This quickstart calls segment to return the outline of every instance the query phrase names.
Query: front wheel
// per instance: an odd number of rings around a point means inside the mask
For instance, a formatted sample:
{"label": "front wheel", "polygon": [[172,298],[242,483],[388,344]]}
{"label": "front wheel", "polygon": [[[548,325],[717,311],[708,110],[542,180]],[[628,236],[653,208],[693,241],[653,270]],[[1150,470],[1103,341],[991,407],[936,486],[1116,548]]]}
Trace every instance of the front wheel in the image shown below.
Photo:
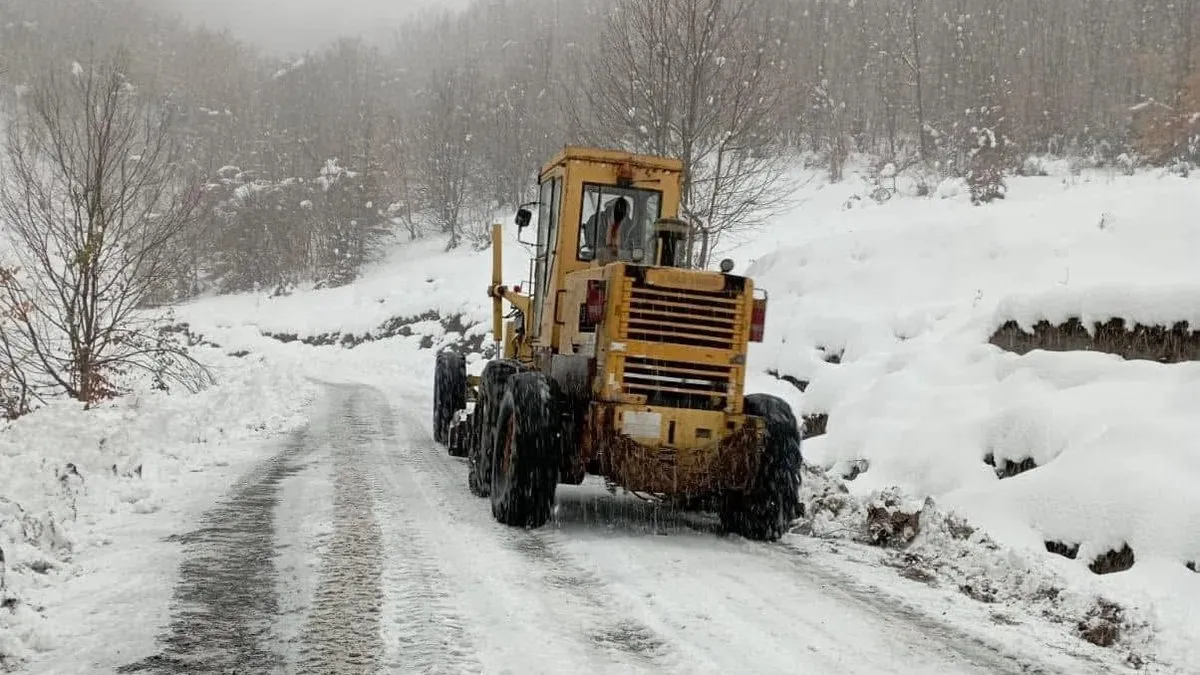
{"label": "front wheel", "polygon": [[497,521],[512,526],[539,528],[549,520],[554,503],[562,452],[561,415],[557,414],[559,404],[553,381],[541,373],[525,372],[514,375],[509,379],[501,402],[493,439],[491,495],[492,512]]}
{"label": "front wheel", "polygon": [[774,541],[779,539],[799,514],[801,471],[802,460],[800,431],[795,417],[789,405],[779,397],[763,394],[752,394],[745,397],[745,410],[748,415],[764,418],[766,429],[758,473],[749,490],[726,494],[720,514],[722,525],[726,530],[753,540]]}
{"label": "front wheel", "polygon": [[444,351],[437,354],[435,366],[433,405],[433,429],[435,441],[446,445],[449,439],[449,428],[454,415],[457,411],[466,408],[467,388],[466,363],[464,355],[455,352]]}

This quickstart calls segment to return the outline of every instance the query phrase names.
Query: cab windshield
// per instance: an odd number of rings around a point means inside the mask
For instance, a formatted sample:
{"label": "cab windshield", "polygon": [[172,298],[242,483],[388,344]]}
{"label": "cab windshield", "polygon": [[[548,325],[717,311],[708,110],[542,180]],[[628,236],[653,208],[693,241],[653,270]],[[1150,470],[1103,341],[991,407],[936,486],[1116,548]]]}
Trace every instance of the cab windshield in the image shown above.
{"label": "cab windshield", "polygon": [[577,258],[582,261],[609,259],[630,262],[641,262],[652,243],[655,222],[661,215],[661,192],[654,190],[585,184],[580,219],[580,235]]}

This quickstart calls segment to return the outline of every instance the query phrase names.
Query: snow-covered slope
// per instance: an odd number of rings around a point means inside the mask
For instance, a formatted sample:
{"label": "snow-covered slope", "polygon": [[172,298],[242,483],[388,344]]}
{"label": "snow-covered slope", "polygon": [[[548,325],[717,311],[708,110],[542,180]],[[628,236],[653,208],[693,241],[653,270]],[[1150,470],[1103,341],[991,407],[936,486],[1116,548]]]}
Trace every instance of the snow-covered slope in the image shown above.
{"label": "snow-covered slope", "polygon": [[[896,487],[918,503],[931,496],[939,509],[953,511],[980,527],[1004,553],[990,551],[974,560],[980,573],[1032,570],[1085,596],[1096,593],[1116,600],[1159,637],[1149,654],[1170,663],[1200,663],[1200,653],[1187,637],[1200,629],[1200,576],[1184,567],[1200,558],[1200,365],[1124,361],[1108,354],[1035,352],[1017,357],[987,343],[993,330],[1011,318],[1025,324],[1082,314],[1087,321],[1115,316],[1146,323],[1190,321],[1195,327],[1200,309],[1200,228],[1192,215],[1200,210],[1197,180],[1146,173],[1129,176],[1100,172],[1010,179],[1008,200],[975,208],[955,182],[939,186],[931,198],[902,194],[884,205],[863,197],[870,191],[856,176],[839,185],[808,180],[794,210],[725,253],[770,293],[766,343],[751,349],[751,390],[780,393],[805,415],[828,415],[827,433],[805,441],[806,462],[840,475],[864,472],[845,484],[864,501],[883,488]],[[486,321],[490,252],[443,252],[439,240],[400,245],[356,284],[339,289],[301,291],[284,298],[251,295],[197,301],[181,310],[201,331],[218,330],[249,344],[259,332],[304,337],[377,332],[386,321],[434,312],[469,325]],[[428,315],[397,336],[350,350],[307,349],[295,356],[313,371],[335,378],[404,381],[423,387],[430,377],[434,347],[446,340],[444,324]],[[1095,576],[1087,567],[1094,557],[1128,545],[1136,558],[1131,571]],[[525,249],[511,239],[506,244],[506,283],[518,283],[528,275]],[[1032,459],[1038,468],[1003,480],[993,465]],[[1047,552],[1046,541],[1079,547],[1074,560]],[[928,553],[949,555],[943,541],[926,542]],[[768,372],[806,384],[805,392]]]}
{"label": "snow-covered slope", "polygon": [[[1043,318],[1057,324],[1075,316],[1089,325],[1113,318],[1168,327],[1183,320],[1200,330],[1200,228],[1193,217],[1200,207],[1197,181],[1147,174],[1133,176],[1081,175],[1012,180],[1009,200],[982,208],[970,207],[961,197],[901,200],[840,211],[845,195],[830,187],[741,253],[756,260],[748,272],[772,292],[767,343],[750,356],[756,370],[774,370],[810,383],[799,403],[804,414],[828,414],[827,434],[805,442],[806,461],[841,473],[870,468],[848,485],[859,495],[894,485],[917,497],[931,496],[1030,558],[1040,558],[1073,582],[1145,611],[1185,663],[1200,663],[1200,654],[1186,637],[1200,626],[1193,608],[1200,605],[1200,577],[1184,566],[1200,556],[1200,415],[1200,363],[1161,364],[1096,353],[1035,351],[1020,357],[986,344],[991,333],[1010,318],[1028,328]],[[1087,569],[1094,558],[1128,545],[1136,560],[1130,571],[1097,577]],[[1001,481],[991,463],[1032,461],[1040,468]],[[1074,561],[1045,552],[1047,540],[1079,547]]]}
{"label": "snow-covered slope", "polygon": [[[302,338],[334,333],[362,335],[372,332],[391,319],[417,317],[431,311],[443,316],[462,315],[469,324],[490,321],[490,300],[484,295],[490,282],[491,253],[459,249],[446,253],[444,240],[436,238],[401,243],[395,246],[382,262],[369,267],[357,282],[348,286],[318,289],[302,288],[289,295],[272,297],[249,293],[222,297],[195,303],[185,309],[186,316],[204,325],[232,326],[248,325],[270,333],[295,335]],[[511,233],[504,245],[506,284],[520,284],[528,275],[528,249]],[[526,232],[523,236],[527,241],[531,233]],[[506,225],[506,232],[516,228]]]}

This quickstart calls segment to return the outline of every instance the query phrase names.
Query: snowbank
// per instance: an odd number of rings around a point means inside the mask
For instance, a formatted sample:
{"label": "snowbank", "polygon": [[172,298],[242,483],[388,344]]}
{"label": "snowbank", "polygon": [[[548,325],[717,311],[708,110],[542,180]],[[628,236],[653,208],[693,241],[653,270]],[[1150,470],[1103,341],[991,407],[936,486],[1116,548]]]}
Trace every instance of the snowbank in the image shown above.
{"label": "snowbank", "polygon": [[[0,610],[0,664],[38,658],[40,653],[69,645],[78,651],[108,641],[144,640],[149,647],[155,636],[130,636],[124,626],[162,625],[167,616],[146,616],[147,606],[165,613],[177,561],[173,558],[176,547],[158,538],[179,533],[193,516],[219,497],[230,481],[271,448],[267,441],[303,423],[303,410],[314,394],[316,386],[296,373],[252,354],[238,359],[212,347],[199,347],[192,353],[212,369],[218,383],[197,394],[143,391],[88,411],[75,402],[59,401],[18,420],[0,431],[0,548],[4,550],[5,587],[0,592],[9,608]],[[133,597],[149,598],[152,602],[134,602]]]}
{"label": "snowbank", "polygon": [[[805,441],[805,460],[848,476],[852,467],[870,467],[848,485],[861,500],[895,485],[914,498],[932,497],[1025,558],[1042,560],[1080,589],[1104,594],[1151,617],[1161,652],[1177,663],[1200,662],[1200,652],[1185,635],[1200,628],[1190,608],[1200,603],[1200,578],[1184,567],[1200,555],[1200,424],[1200,363],[1166,365],[1084,352],[1009,354],[986,343],[992,331],[1010,319],[1027,328],[1044,319],[1056,324],[1078,317],[1086,326],[1116,318],[1152,326],[1200,320],[1200,230],[1192,216],[1200,207],[1200,191],[1192,180],[1148,176],[1117,177],[1085,172],[1079,179],[1010,179],[1009,199],[986,207],[971,207],[963,200],[894,200],[885,206],[836,211],[801,211],[774,228],[795,237],[791,246],[748,245],[741,255],[756,259],[748,274],[771,293],[766,343],[749,358],[757,371],[773,370],[809,383],[799,402],[802,413],[828,413],[827,434]],[[1087,567],[1095,558],[1128,545],[1136,559],[1129,572],[1096,576]],[[995,467],[1031,461],[1037,468],[1001,480]],[[1079,547],[1074,560],[1046,552],[1047,540]]]}
{"label": "snowbank", "polygon": [[1092,288],[1058,288],[1041,293],[1017,295],[1005,299],[999,304],[992,322],[994,329],[1012,320],[1025,331],[1031,331],[1036,323],[1044,320],[1056,326],[1072,318],[1079,319],[1085,329],[1092,331],[1097,323],[1102,324],[1114,319],[1124,319],[1127,325],[1137,323],[1146,326],[1162,326],[1167,328],[1184,321],[1195,330],[1200,330],[1200,286],[1184,285],[1165,287],[1130,287],[1111,284]]}

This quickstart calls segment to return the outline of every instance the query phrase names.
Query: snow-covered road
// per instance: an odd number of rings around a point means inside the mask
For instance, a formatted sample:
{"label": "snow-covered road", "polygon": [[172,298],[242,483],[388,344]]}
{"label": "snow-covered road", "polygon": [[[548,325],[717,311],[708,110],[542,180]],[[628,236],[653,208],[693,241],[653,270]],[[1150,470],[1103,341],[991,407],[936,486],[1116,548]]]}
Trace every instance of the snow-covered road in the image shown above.
{"label": "snow-covered road", "polygon": [[721,536],[711,520],[676,513],[592,486],[561,489],[555,523],[535,532],[496,525],[486,504],[466,491],[464,467],[433,443],[423,422],[428,405],[419,394],[390,400],[382,391],[361,385],[329,385],[308,426],[241,482],[183,539],[184,553],[169,626],[161,627],[160,653],[122,668],[123,672],[678,673],[1102,673],[1098,665],[1046,642],[1015,639],[1011,628],[940,616],[936,605],[912,604],[887,593],[818,543],[797,537],[769,546]]}

